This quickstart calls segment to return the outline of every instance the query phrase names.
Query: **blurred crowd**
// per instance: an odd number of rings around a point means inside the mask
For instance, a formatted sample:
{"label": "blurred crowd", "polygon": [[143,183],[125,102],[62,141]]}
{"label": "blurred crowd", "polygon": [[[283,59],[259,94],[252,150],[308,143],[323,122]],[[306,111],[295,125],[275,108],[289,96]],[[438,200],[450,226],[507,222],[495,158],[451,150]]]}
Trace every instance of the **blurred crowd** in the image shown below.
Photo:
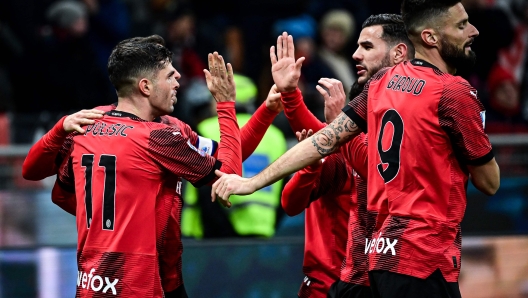
{"label": "blurred crowd", "polygon": [[[259,91],[249,103],[256,106],[264,100],[272,83],[269,58],[269,47],[274,44],[278,35],[285,30],[293,35],[296,45],[296,56],[306,56],[302,69],[301,87],[308,106],[318,118],[324,120],[323,109],[324,103],[315,86],[320,77],[338,78],[349,88],[356,79],[355,63],[352,58],[361,25],[370,14],[399,12],[399,1],[368,0],[255,0],[251,1],[231,0],[221,1],[191,0],[8,0],[0,2],[0,144],[29,144],[50,128],[61,116],[78,110],[116,102],[117,98],[107,76],[106,66],[108,57],[115,44],[128,37],[158,34],[164,37],[173,54],[174,67],[182,74],[174,115],[194,127],[202,119],[211,99],[204,80],[203,70],[206,66],[207,52],[218,51],[233,65],[235,72],[250,79]],[[528,133],[528,0],[463,0],[471,21],[481,33],[472,46],[478,57],[476,67],[458,71],[476,87],[487,110],[486,129],[488,133]],[[275,123],[287,137],[294,137],[285,119],[279,117]]]}

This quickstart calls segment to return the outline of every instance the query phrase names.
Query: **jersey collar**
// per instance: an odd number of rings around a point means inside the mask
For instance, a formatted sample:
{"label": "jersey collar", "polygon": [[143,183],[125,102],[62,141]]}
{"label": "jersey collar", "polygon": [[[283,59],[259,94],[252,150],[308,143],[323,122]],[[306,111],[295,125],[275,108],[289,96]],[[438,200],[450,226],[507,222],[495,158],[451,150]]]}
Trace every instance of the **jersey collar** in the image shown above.
{"label": "jersey collar", "polygon": [[440,69],[434,65],[424,60],[420,59],[414,59],[412,60],[411,61],[412,65],[426,67],[432,68],[436,70],[440,71]]}
{"label": "jersey collar", "polygon": [[[105,113],[105,114],[110,116],[126,118],[124,117],[127,117],[138,121],[149,122],[131,113],[116,110],[112,110]],[[152,122],[162,123],[161,122],[161,117],[156,117]]]}

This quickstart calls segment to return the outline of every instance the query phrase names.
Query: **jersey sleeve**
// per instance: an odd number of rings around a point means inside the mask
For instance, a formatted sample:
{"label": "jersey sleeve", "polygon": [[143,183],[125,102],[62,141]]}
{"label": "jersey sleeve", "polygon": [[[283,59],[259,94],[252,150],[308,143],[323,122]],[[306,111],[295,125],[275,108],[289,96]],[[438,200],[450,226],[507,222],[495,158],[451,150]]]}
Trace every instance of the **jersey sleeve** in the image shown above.
{"label": "jersey sleeve", "polygon": [[440,125],[449,136],[452,142],[453,149],[460,161],[469,165],[481,165],[487,163],[494,157],[491,144],[487,136],[484,131],[485,121],[485,111],[483,106],[477,96],[477,91],[468,83],[464,81],[458,81],[445,86],[439,103],[438,112]]}
{"label": "jersey sleeve", "polygon": [[178,119],[174,117],[168,116],[162,116],[162,122],[172,127],[178,128],[184,136],[189,138],[191,142],[194,146],[202,151],[207,155],[216,156],[218,147],[218,143],[211,139],[198,135],[189,125]]}
{"label": "jersey sleeve", "polygon": [[340,148],[344,156],[345,160],[362,178],[366,180],[368,175],[368,150],[367,143],[368,143],[366,134],[361,134]]}
{"label": "jersey sleeve", "polygon": [[281,198],[281,204],[285,212],[290,216],[294,216],[301,213],[304,209],[308,207],[311,201],[315,200],[315,193],[318,192],[320,179],[321,175],[322,165],[313,165],[297,171],[284,187]]}
{"label": "jersey sleeve", "polygon": [[278,114],[277,112],[272,111],[266,107],[266,102],[263,102],[260,106],[250,118],[246,124],[240,129],[241,140],[241,144],[243,144],[242,151],[242,160],[245,161],[255,150],[259,144],[262,140],[267,130],[271,125],[273,121]]}
{"label": "jersey sleeve", "polygon": [[52,202],[58,206],[65,211],[75,216],[76,214],[76,198],[75,193],[70,192],[65,190],[64,188],[60,186],[59,181],[57,179],[52,190]]}
{"label": "jersey sleeve", "polygon": [[360,94],[350,101],[348,105],[344,107],[342,111],[353,121],[357,124],[360,129],[365,133],[367,133],[368,107],[368,97],[370,86],[373,82],[380,80],[390,68],[383,68],[370,78],[365,85],[362,92]]}
{"label": "jersey sleeve", "polygon": [[58,171],[57,175],[57,179],[56,183],[65,191],[72,193],[75,193],[75,185],[73,168],[72,163],[72,159],[69,155],[68,158],[64,160]]}
{"label": "jersey sleeve", "polygon": [[22,167],[22,174],[25,179],[34,181],[43,179],[57,173],[58,168],[62,162],[62,158],[59,153],[66,139],[69,135],[63,128],[63,124],[66,117],[65,115],[57,124],[36,143],[32,146],[27,155]]}
{"label": "jersey sleeve", "polygon": [[191,143],[191,139],[183,135],[181,131],[174,127],[168,127],[151,131],[148,147],[148,152],[159,165],[165,170],[175,175],[183,178],[191,182],[194,186],[199,187],[208,183],[216,177],[214,171],[221,168],[221,163],[213,157],[209,155],[197,148]]}
{"label": "jersey sleeve", "polygon": [[320,179],[320,185],[318,189],[314,194],[315,198],[318,198],[324,195],[337,196],[341,191],[349,178],[349,173],[347,165],[342,153],[339,151],[326,157],[325,157],[323,162],[322,167]]}
{"label": "jersey sleeve", "polygon": [[294,133],[298,131],[300,132],[304,129],[308,130],[312,129],[315,133],[326,126],[316,118],[309,110],[304,102],[303,97],[301,92],[298,88],[294,91],[290,92],[282,92],[281,97],[284,107],[284,112],[292,129]]}
{"label": "jersey sleeve", "polygon": [[321,165],[315,165],[309,166],[297,172],[293,177],[286,185],[282,193],[281,204],[286,213],[291,216],[301,213],[304,209],[308,207],[311,202],[316,200],[323,196],[336,196],[339,194],[349,178],[346,164],[344,158],[340,153],[336,153],[324,158]]}

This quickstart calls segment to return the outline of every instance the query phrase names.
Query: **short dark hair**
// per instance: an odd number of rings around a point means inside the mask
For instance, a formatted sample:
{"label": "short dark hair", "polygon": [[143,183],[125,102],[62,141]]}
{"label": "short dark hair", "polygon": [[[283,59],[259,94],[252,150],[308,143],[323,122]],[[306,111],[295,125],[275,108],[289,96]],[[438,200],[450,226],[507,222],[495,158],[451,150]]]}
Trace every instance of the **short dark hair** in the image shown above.
{"label": "short dark hair", "polygon": [[460,2],[462,0],[402,0],[401,11],[403,19],[408,35],[412,37],[420,35],[419,29],[425,25],[429,25],[433,26],[440,16],[441,17],[446,14],[449,9],[450,8]]}
{"label": "short dark hair", "polygon": [[402,43],[406,44],[408,51],[407,57],[414,58],[414,47],[412,43],[408,37],[405,27],[402,16],[395,14],[378,14],[376,15],[372,15],[362,24],[362,28],[380,25],[383,29],[382,39],[391,47],[395,46],[397,44]]}
{"label": "short dark hair", "polygon": [[164,39],[158,35],[153,35],[146,37],[136,37],[124,40],[118,43],[114,48],[109,58],[108,65],[109,79],[116,89],[118,96],[127,96],[133,91],[132,87],[139,77],[147,77],[154,79],[158,71],[162,69],[168,64],[172,63],[172,52],[165,47]]}

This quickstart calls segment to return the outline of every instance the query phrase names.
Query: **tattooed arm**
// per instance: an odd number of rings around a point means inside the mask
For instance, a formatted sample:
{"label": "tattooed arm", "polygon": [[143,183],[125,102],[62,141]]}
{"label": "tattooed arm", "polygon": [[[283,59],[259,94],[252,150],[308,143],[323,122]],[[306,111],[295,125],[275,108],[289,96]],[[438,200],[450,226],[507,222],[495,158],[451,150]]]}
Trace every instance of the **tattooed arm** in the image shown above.
{"label": "tattooed arm", "polygon": [[211,192],[213,200],[217,197],[226,202],[228,201],[230,195],[235,194],[243,195],[250,194],[283,178],[290,174],[315,162],[322,157],[330,154],[342,145],[360,133],[358,126],[345,113],[340,113],[334,121],[310,138],[306,139],[295,146],[288,151],[260,173],[251,178],[243,178],[239,176],[225,174],[219,171],[216,172],[220,179],[215,182]]}

